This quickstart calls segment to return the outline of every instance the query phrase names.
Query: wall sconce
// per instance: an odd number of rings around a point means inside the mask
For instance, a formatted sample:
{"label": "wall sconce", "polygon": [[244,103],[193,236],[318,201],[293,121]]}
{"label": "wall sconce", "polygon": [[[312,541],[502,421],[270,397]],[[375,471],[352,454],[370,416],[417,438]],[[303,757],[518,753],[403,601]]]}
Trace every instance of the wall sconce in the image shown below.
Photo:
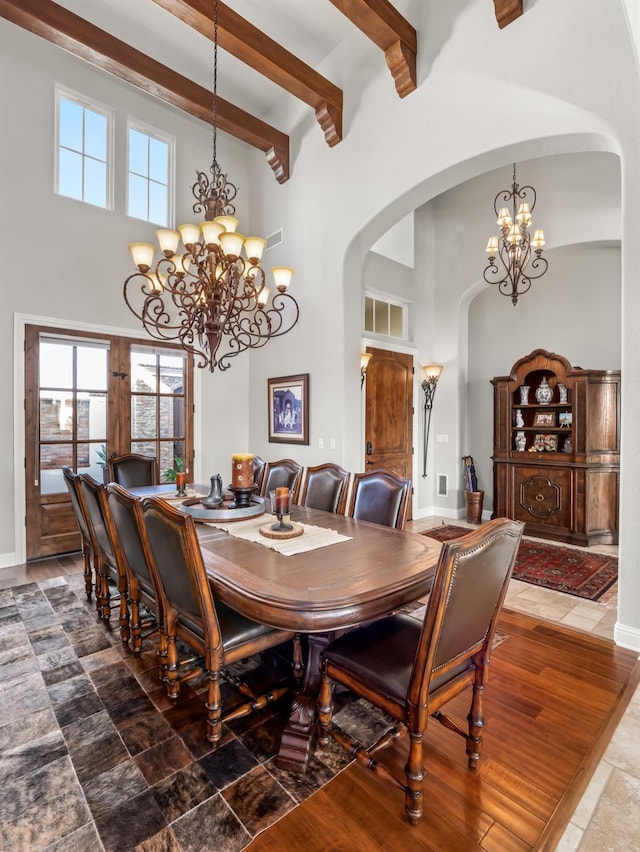
{"label": "wall sconce", "polygon": [[421,385],[425,396],[423,414],[423,478],[427,477],[427,453],[431,414],[437,383],[443,368],[441,364],[430,364],[422,367],[425,377]]}
{"label": "wall sconce", "polygon": [[372,353],[364,352],[360,354],[360,362],[361,384],[361,390],[365,380],[368,364],[372,356]]}

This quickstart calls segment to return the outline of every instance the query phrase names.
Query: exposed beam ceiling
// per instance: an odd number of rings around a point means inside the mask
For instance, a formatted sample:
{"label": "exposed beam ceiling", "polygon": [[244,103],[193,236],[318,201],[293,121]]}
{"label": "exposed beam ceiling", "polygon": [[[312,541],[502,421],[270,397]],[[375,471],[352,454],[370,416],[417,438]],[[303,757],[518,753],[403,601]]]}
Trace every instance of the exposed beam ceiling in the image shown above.
{"label": "exposed beam ceiling", "polygon": [[[328,144],[333,146],[342,140],[343,93],[340,89],[220,1],[218,11],[218,43],[220,47],[268,78],[304,102],[313,107]],[[182,20],[201,34],[213,41],[214,28],[210,0],[152,0],[158,5]]]}
{"label": "exposed beam ceiling", "polygon": [[386,61],[395,83],[396,89],[400,97],[404,97],[416,89],[416,69],[417,35],[415,30],[388,0],[330,0],[348,19],[384,51]]}
{"label": "exposed beam ceiling", "polygon": [[495,12],[497,22],[500,29],[505,27],[523,14],[523,0],[494,0]]}
{"label": "exposed beam ceiling", "polygon": [[[190,80],[49,0],[0,0],[0,16],[50,41],[54,44],[158,98],[208,123],[212,122],[213,94]],[[265,152],[278,182],[283,183],[289,178],[289,136],[223,99],[217,97],[217,125],[219,129]]]}

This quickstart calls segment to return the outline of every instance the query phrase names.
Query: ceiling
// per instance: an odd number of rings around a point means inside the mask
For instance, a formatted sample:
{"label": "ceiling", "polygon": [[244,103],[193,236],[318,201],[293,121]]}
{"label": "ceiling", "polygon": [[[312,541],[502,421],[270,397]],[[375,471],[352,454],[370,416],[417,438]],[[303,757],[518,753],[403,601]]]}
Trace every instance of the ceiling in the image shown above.
{"label": "ceiling", "polygon": [[[313,112],[329,146],[338,145],[342,138],[343,92],[338,81],[326,79],[320,71],[325,61],[347,41],[350,56],[364,47],[386,64],[399,97],[406,97],[416,86],[417,35],[409,19],[412,5],[423,0],[224,0],[220,0],[218,12],[218,128],[264,152],[279,183],[289,178],[289,137],[273,118],[287,99],[295,99]],[[0,15],[147,92],[203,120],[212,121],[213,55],[213,0],[58,0],[0,0]],[[484,0],[494,4],[498,26],[503,27],[522,14],[522,0]]]}

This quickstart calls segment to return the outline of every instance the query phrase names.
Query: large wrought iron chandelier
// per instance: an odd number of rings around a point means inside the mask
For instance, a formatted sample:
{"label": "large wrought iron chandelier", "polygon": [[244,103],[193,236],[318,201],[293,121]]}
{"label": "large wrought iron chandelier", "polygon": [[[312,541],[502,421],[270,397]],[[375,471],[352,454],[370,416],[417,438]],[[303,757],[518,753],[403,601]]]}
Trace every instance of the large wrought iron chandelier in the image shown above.
{"label": "large wrought iron chandelier", "polygon": [[[532,186],[519,187],[516,181],[516,164],[513,163],[513,182],[511,190],[501,190],[494,199],[494,207],[501,236],[491,236],[485,249],[489,255],[489,263],[482,273],[486,282],[492,284],[497,284],[500,293],[511,298],[513,305],[517,304],[518,298],[530,289],[532,280],[539,278],[547,272],[548,262],[541,256],[545,241],[542,229],[535,230],[532,239],[529,232],[536,201],[536,192]],[[507,205],[511,205],[511,213]]]}
{"label": "large wrought iron chandelier", "polygon": [[[161,229],[156,231],[160,252],[159,259],[154,263],[156,247],[149,243],[133,243],[128,245],[137,270],[124,281],[124,296],[127,306],[142,323],[148,334],[159,340],[177,342],[188,352],[194,354],[198,367],[224,370],[231,366],[230,360],[245,350],[260,348],[270,339],[284,335],[294,327],[299,317],[299,308],[295,299],[287,291],[294,270],[288,267],[278,267],[271,269],[276,290],[271,294],[260,262],[266,241],[259,237],[247,237],[236,231],[238,224],[233,203],[238,191],[217,163],[217,90],[218,2],[214,0],[213,151],[209,177],[199,170],[192,191],[196,201],[192,211],[204,214],[204,222],[180,225],[177,230]],[[184,251],[179,252],[180,240]]]}

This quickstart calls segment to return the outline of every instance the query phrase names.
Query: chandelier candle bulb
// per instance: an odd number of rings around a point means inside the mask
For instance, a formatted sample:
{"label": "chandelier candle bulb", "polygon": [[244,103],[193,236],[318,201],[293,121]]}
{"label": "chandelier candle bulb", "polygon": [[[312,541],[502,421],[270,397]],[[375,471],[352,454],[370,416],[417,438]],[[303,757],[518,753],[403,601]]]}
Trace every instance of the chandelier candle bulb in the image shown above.
{"label": "chandelier candle bulb", "polygon": [[232,454],[232,486],[236,488],[247,488],[253,485],[253,454],[245,453]]}
{"label": "chandelier candle bulb", "polygon": [[133,259],[134,263],[141,272],[146,272],[152,265],[155,252],[155,248],[152,244],[140,242],[130,243],[128,247]]}

